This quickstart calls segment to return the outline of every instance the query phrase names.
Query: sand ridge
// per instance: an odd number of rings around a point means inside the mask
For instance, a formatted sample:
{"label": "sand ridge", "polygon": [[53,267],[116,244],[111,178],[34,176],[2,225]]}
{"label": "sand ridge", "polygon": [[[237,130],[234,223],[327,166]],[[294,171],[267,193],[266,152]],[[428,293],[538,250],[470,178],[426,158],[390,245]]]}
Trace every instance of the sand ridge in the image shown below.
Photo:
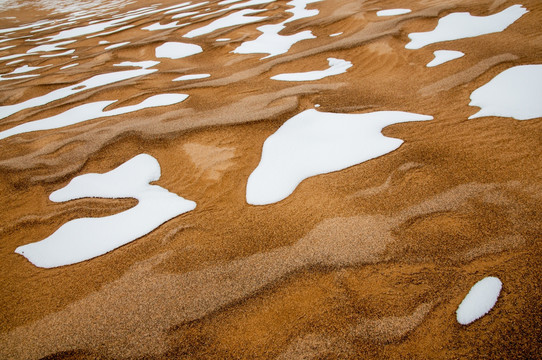
{"label": "sand ridge", "polygon": [[[506,69],[518,65],[541,63],[542,45],[539,27],[542,5],[534,0],[520,2],[529,12],[500,33],[433,44],[418,50],[405,49],[410,33],[432,30],[442,16],[455,12],[490,15],[517,4],[511,1],[413,1],[407,14],[378,18],[376,11],[407,6],[399,1],[320,1],[306,5],[320,13],[285,24],[283,36],[310,30],[315,37],[298,42],[285,54],[260,60],[266,54],[236,54],[231,51],[262,34],[256,27],[286,21],[291,5],[282,0],[250,6],[263,20],[188,38],[182,36],[233,12],[217,2],[192,1],[190,10],[204,16],[172,18],[180,1],[137,1],[89,13],[87,19],[34,6],[3,9],[0,29],[15,28],[44,18],[54,22],[36,27],[0,33],[0,51],[0,57],[27,54],[2,61],[4,78],[29,74],[40,76],[0,81],[0,106],[14,105],[102,74],[139,68],[113,66],[126,61],[158,61],[152,73],[83,91],[47,104],[22,110],[0,120],[0,130],[56,115],[87,102],[118,100],[105,111],[138,104],[150,96],[168,93],[189,95],[183,102],[85,122],[53,130],[31,132],[0,140],[0,239],[0,358],[116,359],[227,358],[534,358],[540,354],[540,262],[542,175],[540,143],[542,123],[539,119],[521,121],[497,116],[466,120],[479,109],[468,106],[471,93]],[[163,176],[155,184],[199,204],[194,211],[174,218],[138,240],[93,260],[54,269],[38,269],[15,252],[16,247],[45,238],[70,219],[112,215],[136,205],[133,199],[81,199],[55,205],[47,196],[80,174],[109,171],[141,152],[150,154],[159,161]],[[305,179],[290,197],[270,206],[250,206],[245,202],[246,180],[259,163],[263,141],[290,118],[319,104],[319,111],[349,113],[393,110],[432,115],[435,120],[388,126],[382,135],[405,140],[398,150],[348,169]],[[472,285],[485,276],[498,276],[503,282],[502,294],[490,314],[464,328],[455,321],[455,310]],[[75,53],[41,58],[64,51],[25,53],[44,41],[33,41],[97,21],[103,23],[125,16],[133,17],[99,32],[77,37],[62,47]],[[274,75],[322,69],[329,57],[348,60],[354,65],[344,73],[315,81],[295,83],[271,80]],[[200,45],[203,52],[179,59],[156,58],[155,48],[169,41]],[[466,56],[428,69],[434,50],[458,50]],[[153,31],[142,29],[157,22],[163,25],[175,21],[184,26]],[[173,82],[179,76],[206,73],[211,77]],[[40,68],[26,73],[6,75],[25,64]],[[107,46],[130,41],[126,45],[106,51]]]}

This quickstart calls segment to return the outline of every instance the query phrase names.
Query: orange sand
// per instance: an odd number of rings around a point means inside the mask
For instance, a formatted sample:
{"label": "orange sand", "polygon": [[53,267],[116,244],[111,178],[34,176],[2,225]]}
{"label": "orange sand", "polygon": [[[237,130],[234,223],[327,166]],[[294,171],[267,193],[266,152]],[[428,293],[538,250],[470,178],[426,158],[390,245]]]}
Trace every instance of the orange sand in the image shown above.
{"label": "orange sand", "polygon": [[[405,50],[408,33],[433,30],[440,16],[464,10],[476,15],[490,15],[517,3],[513,1],[419,0],[413,2],[329,0],[307,5],[321,13],[289,24],[281,35],[310,29],[317,38],[296,43],[287,54],[260,61],[262,54],[242,55],[229,53],[243,41],[256,39],[258,25],[278,23],[289,16],[285,0],[253,7],[267,10],[266,21],[225,29],[189,40],[181,36],[222,15],[210,15],[181,28],[150,32],[140,29],[164,19],[162,12],[132,21],[133,28],[103,37],[112,43],[131,40],[131,44],[109,51],[95,44],[102,38],[80,38],[68,48],[76,48],[78,66],[61,71],[69,58],[32,58],[31,66],[55,65],[39,70],[40,77],[0,82],[0,105],[18,103],[102,73],[131,69],[112,66],[123,61],[155,60],[154,49],[167,40],[202,45],[204,52],[183,59],[161,59],[155,74],[89,90],[43,106],[24,110],[0,121],[0,130],[62,112],[84,102],[120,99],[109,108],[138,103],[154,93],[187,93],[190,98],[177,105],[148,109],[129,114],[93,120],[65,128],[17,135],[0,141],[0,359],[372,359],[541,358],[542,319],[542,121],[494,117],[466,120],[479,109],[468,106],[470,93],[508,67],[542,62],[542,4],[536,0],[521,1],[529,12],[501,33],[430,45],[418,50]],[[85,199],[53,204],[47,196],[77,175],[90,172],[106,172],[142,152],[155,156],[163,171],[157,184],[199,204],[196,209],[171,220],[142,238],[102,256],[82,263],[53,269],[39,269],[13,251],[18,246],[43,239],[70,219],[111,215],[135,205],[135,200]],[[348,169],[304,180],[289,198],[268,206],[249,206],[245,201],[246,180],[259,161],[263,141],[290,117],[316,104],[321,111],[354,113],[384,110],[397,110],[432,115],[436,120],[392,125],[383,130],[384,135],[405,140],[399,150]],[[491,313],[466,327],[456,323],[455,310],[472,285],[485,276],[497,276],[504,282],[501,294]],[[326,68],[328,56],[353,62],[347,73],[312,82],[295,83],[270,80],[273,75]],[[63,17],[30,7],[2,11],[2,16],[17,16],[22,24],[41,19]],[[464,57],[431,69],[425,67],[439,48],[464,51]],[[378,18],[376,10],[409,7],[411,14]],[[190,82],[171,82],[175,77],[193,73],[210,73],[212,77]],[[16,48],[0,51],[0,57],[23,52],[36,45],[19,39]],[[118,10],[124,12],[152,4],[149,0],[140,0]],[[12,19],[0,18],[0,29],[19,25]],[[59,28],[35,36],[56,35]],[[166,0],[161,6],[182,3]],[[207,6],[218,10],[217,1]],[[225,36],[231,41],[215,42]]]}

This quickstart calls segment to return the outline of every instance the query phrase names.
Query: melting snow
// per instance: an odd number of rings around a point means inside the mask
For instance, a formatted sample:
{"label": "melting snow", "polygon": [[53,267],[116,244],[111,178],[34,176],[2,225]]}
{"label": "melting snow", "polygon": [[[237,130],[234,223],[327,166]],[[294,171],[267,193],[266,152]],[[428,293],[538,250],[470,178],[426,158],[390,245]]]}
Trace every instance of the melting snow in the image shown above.
{"label": "melting snow", "polygon": [[139,104],[121,107],[107,111],[102,110],[117,101],[102,101],[89,103],[77,106],[57,115],[42,119],[28,122],[0,132],[0,140],[15,135],[35,131],[55,129],[99,118],[119,115],[133,112],[147,108],[177,104],[185,100],[189,96],[184,94],[159,94],[146,99]]}
{"label": "melting snow", "polygon": [[526,13],[529,12],[521,5],[514,5],[494,15],[480,17],[471,15],[465,12],[449,14],[439,20],[436,28],[433,31],[408,34],[411,41],[405,46],[408,49],[418,49],[430,44],[439,42],[479,36],[502,31]]}
{"label": "melting snow", "polygon": [[538,64],[536,65],[526,65],[516,66],[506,70],[499,74],[486,84],[474,91],[470,97],[471,101],[469,106],[477,106],[482,109],[475,114],[469,117],[469,119],[477,118],[485,116],[495,116],[510,117],[520,120],[525,120],[542,117],[542,65]]}
{"label": "melting snow", "polygon": [[154,69],[138,69],[136,70],[129,70],[103,74],[94,76],[82,82],[70,86],[55,90],[44,95],[29,99],[20,103],[9,105],[0,106],[0,119],[7,117],[24,109],[30,108],[47,104],[47,103],[58,100],[83,91],[102,86],[125,80],[152,73],[158,70]]}
{"label": "melting snow", "polygon": [[146,154],[140,154],[111,171],[101,174],[92,173],[75,177],[67,186],[50,194],[50,201],[60,202],[89,197],[114,198],[134,198],[139,201],[136,206],[126,211],[110,216],[98,218],[79,218],[66,223],[44,240],[18,247],[15,252],[24,256],[32,263],[39,267],[50,268],[72,264],[91,259],[104,254],[141,237],[149,233],[165,222],[196,207],[196,203],[185,199],[159,186],[148,184],[159,179],[161,174],[160,165],[156,159]]}
{"label": "melting snow", "polygon": [[212,76],[209,74],[190,74],[188,75],[184,75],[174,79],[171,81],[182,81],[189,80],[206,78]]}
{"label": "melting snow", "polygon": [[166,58],[177,59],[193,55],[199,53],[203,51],[199,45],[182,43],[178,42],[168,42],[156,48],[155,52],[157,58]]}
{"label": "melting snow", "polygon": [[300,19],[317,15],[320,11],[316,10],[307,10],[305,5],[321,0],[294,0],[286,3],[294,8],[285,11],[293,13],[293,16],[278,24],[264,25],[257,28],[263,34],[254,40],[245,42],[231,52],[241,54],[266,53],[270,55],[261,58],[263,59],[282,54],[287,52],[293,44],[303,40],[317,38],[308,30],[291,35],[281,35],[278,33],[285,28],[285,24]]}
{"label": "melting snow", "polygon": [[178,25],[178,22],[176,21],[163,25],[161,25],[160,22],[157,22],[149,26],[141,28],[144,30],[153,31],[168,29],[182,26],[183,25]]}
{"label": "melting snow", "polygon": [[433,53],[435,57],[435,58],[425,66],[429,67],[433,67],[444,63],[461,57],[464,56],[464,53],[459,51],[443,50],[438,50]]}
{"label": "melting snow", "polygon": [[387,16],[393,16],[405,14],[409,13],[412,11],[409,9],[402,9],[398,8],[400,9],[395,9],[381,10],[376,13],[376,15],[380,17]]}
{"label": "melting snow", "polygon": [[75,63],[71,64],[61,67],[60,70],[61,70],[73,67],[78,65],[78,63]]}
{"label": "melting snow", "polygon": [[403,140],[386,137],[380,131],[388,125],[402,122],[432,120],[431,116],[395,111],[386,111],[363,114],[343,114],[320,112],[310,108],[288,120],[272,135],[264,143],[260,163],[247,179],[246,199],[249,204],[262,205],[274,203],[284,199],[292,193],[301,181],[312,176],[341,170],[388,153],[396,149],[402,144]]}
{"label": "melting snow", "polygon": [[216,30],[232,26],[245,24],[254,22],[259,21],[265,19],[265,17],[249,16],[246,15],[257,13],[265,10],[244,9],[233,13],[226,16],[218,19],[205,26],[191,31],[184,35],[184,37],[191,38],[210,33]]}
{"label": "melting snow", "polygon": [[329,68],[325,70],[295,73],[280,74],[270,78],[275,80],[290,81],[307,81],[318,80],[329,76],[341,74],[346,72],[346,70],[352,66],[351,62],[340,59],[332,58],[328,58]]}
{"label": "melting snow", "polygon": [[104,48],[106,49],[104,50],[109,50],[123,46],[128,44],[131,42],[122,42],[120,43],[113,44]]}
{"label": "melting snow", "polygon": [[497,277],[486,277],[475,284],[461,303],[456,312],[458,322],[463,325],[469,324],[487,314],[495,305],[502,287],[502,283]]}

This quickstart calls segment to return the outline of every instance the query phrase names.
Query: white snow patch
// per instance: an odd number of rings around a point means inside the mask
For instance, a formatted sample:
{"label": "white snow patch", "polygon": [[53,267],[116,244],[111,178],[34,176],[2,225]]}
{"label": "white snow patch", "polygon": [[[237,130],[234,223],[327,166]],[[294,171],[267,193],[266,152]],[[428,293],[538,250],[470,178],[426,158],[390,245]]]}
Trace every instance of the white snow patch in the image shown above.
{"label": "white snow patch", "polygon": [[500,73],[486,84],[472,92],[469,105],[480,107],[480,111],[468,118],[470,119],[488,116],[494,116],[511,117],[518,120],[525,120],[542,117],[542,64],[528,65],[515,66]]}
{"label": "white snow patch", "polygon": [[108,117],[134,112],[143,109],[161,106],[173,105],[181,102],[189,97],[185,94],[160,94],[149,97],[139,104],[121,107],[107,111],[102,110],[117,101],[99,101],[80,105],[56,115],[42,119],[28,122],[0,132],[0,140],[12,136],[24,133],[60,128],[79,123],[99,118]]}
{"label": "white snow patch", "polygon": [[463,325],[469,324],[487,314],[495,305],[502,287],[502,283],[497,277],[486,277],[475,284],[471,289],[459,306],[456,312],[458,322]]}
{"label": "white snow patch", "polygon": [[159,23],[161,22],[157,22],[151,25],[141,28],[144,30],[153,31],[169,29],[179,27],[182,25],[178,25],[178,21],[176,21],[163,25]]}
{"label": "white snow patch", "polygon": [[343,34],[343,32],[339,32],[337,33],[335,33],[328,36],[332,37],[335,37]]}
{"label": "white snow patch", "polygon": [[263,205],[277,202],[289,196],[304,179],[317,175],[341,170],[388,153],[398,148],[404,142],[399,139],[385,137],[380,130],[389,125],[402,122],[432,120],[431,116],[395,111],[385,111],[362,114],[344,114],[320,112],[314,109],[308,109],[288,120],[264,142],[260,163],[248,178],[246,193],[246,202],[253,205]]}
{"label": "white snow patch", "polygon": [[514,5],[496,14],[481,17],[469,15],[470,13],[463,12],[450,14],[440,19],[435,29],[428,32],[412,33],[408,35],[411,40],[405,47],[408,49],[419,49],[427,45],[435,43],[472,37],[503,31],[522,16],[529,11],[521,5]]}
{"label": "white snow patch", "polygon": [[187,75],[184,75],[176,78],[171,81],[183,81],[197,79],[207,78],[211,76],[210,74],[191,74]]}
{"label": "white snow patch", "polygon": [[381,10],[376,13],[376,15],[380,17],[389,16],[394,16],[399,15],[406,14],[411,12],[411,9],[405,9],[399,8],[397,9],[393,9]]}
{"label": "white snow patch", "polygon": [[292,12],[293,16],[278,24],[264,25],[257,28],[262,34],[254,40],[244,42],[231,53],[242,54],[265,53],[270,54],[260,59],[268,58],[288,52],[292,45],[300,41],[310,39],[316,38],[311,31],[307,30],[291,35],[284,36],[279,34],[285,27],[287,23],[300,19],[317,15],[320,11],[316,10],[307,10],[305,5],[321,0],[294,0],[286,3],[294,8],[285,11]]}
{"label": "white snow patch", "polygon": [[185,199],[159,186],[148,184],[159,179],[161,174],[160,165],[155,158],[147,154],[140,154],[115,169],[103,174],[91,173],[75,177],[68,185],[50,194],[50,201],[60,202],[89,197],[114,198],[136,198],[139,202],[135,207],[115,215],[98,218],[81,218],[69,221],[63,225],[51,235],[43,240],[18,247],[15,252],[22,255],[38,267],[49,268],[73,264],[100,256],[149,233],[165,222],[179,215],[195,209],[197,203]]}
{"label": "white snow patch", "polygon": [[27,51],[28,54],[39,52],[48,52],[61,50],[65,50],[65,48],[61,47],[61,46],[69,44],[76,42],[76,40],[69,40],[65,41],[52,44],[39,45],[39,46],[32,48]]}
{"label": "white snow patch", "polygon": [[235,4],[227,8],[229,9],[229,10],[258,5],[270,3],[276,1],[274,0],[251,0],[244,2]]}
{"label": "white snow patch", "polygon": [[120,66],[139,67],[145,69],[152,67],[160,63],[159,61],[154,61],[148,60],[150,61],[138,61],[140,62],[125,61],[118,64],[114,64],[114,66]]}
{"label": "white snow patch", "polygon": [[75,63],[71,64],[61,67],[60,70],[61,70],[73,67],[79,65],[78,63]]}
{"label": "white snow patch", "polygon": [[156,48],[155,53],[157,58],[166,58],[177,59],[193,55],[202,52],[203,50],[199,45],[191,44],[176,42],[168,42]]}
{"label": "white snow patch", "polygon": [[109,44],[110,42],[106,40],[103,40],[99,41],[100,46],[101,45],[105,44]]}
{"label": "white snow patch", "polygon": [[25,101],[16,104],[0,106],[0,119],[5,118],[24,109],[40,106],[75,94],[86,90],[137,77],[155,72],[158,69],[139,69],[135,70],[129,70],[103,74],[94,76],[79,83],[55,90],[44,95],[29,99]]}
{"label": "white snow patch", "polygon": [[432,61],[427,64],[426,67],[432,67],[437,66],[444,63],[461,57],[465,55],[464,53],[459,51],[445,50],[438,50],[433,52],[433,53],[435,57]]}
{"label": "white snow patch", "polygon": [[232,39],[228,38],[220,38],[215,40],[218,42],[222,42],[229,41]]}
{"label": "white snow patch", "polygon": [[48,54],[42,55],[39,57],[48,58],[52,57],[65,56],[71,54],[75,52],[75,49],[71,49],[61,53]]}
{"label": "white snow patch", "polygon": [[106,49],[104,50],[109,50],[123,46],[128,44],[131,42],[122,42],[120,43],[113,44],[104,48]]}
{"label": "white snow patch", "polygon": [[191,38],[210,33],[216,30],[229,27],[231,26],[247,24],[265,19],[265,17],[252,16],[248,16],[248,15],[260,12],[265,10],[244,9],[233,13],[226,16],[218,19],[205,26],[195,29],[182,36],[187,38]]}
{"label": "white snow patch", "polygon": [[250,54],[265,53],[270,54],[260,59],[264,59],[286,53],[290,49],[292,45],[300,41],[317,38],[308,30],[291,35],[279,35],[278,33],[286,27],[282,24],[268,25],[264,25],[257,28],[257,30],[263,33],[256,39],[251,41],[247,41],[243,43],[238,47],[232,51],[232,53],[243,54]]}
{"label": "white snow patch", "polygon": [[27,65],[23,65],[23,66],[16,69],[11,72],[11,74],[15,74],[28,72],[36,70],[44,67],[45,66],[32,67]]}
{"label": "white snow patch", "polygon": [[195,11],[197,12],[188,12],[179,14],[172,16],[172,19],[177,19],[194,15],[198,14],[199,12]]}
{"label": "white snow patch", "polygon": [[274,80],[289,81],[309,81],[318,80],[327,77],[344,73],[353,65],[350,61],[346,61],[342,59],[328,58],[329,68],[325,70],[318,71],[314,71],[295,73],[290,73],[280,74],[270,78]]}

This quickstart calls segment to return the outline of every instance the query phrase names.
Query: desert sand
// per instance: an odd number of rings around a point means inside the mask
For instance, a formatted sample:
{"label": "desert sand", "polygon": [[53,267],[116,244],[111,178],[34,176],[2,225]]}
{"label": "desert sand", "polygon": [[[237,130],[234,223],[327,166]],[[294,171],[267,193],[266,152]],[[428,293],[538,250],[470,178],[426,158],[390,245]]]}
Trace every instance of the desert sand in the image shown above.
{"label": "desert sand", "polygon": [[[472,93],[509,68],[542,63],[542,4],[537,0],[467,0],[365,1],[346,0],[296,1],[83,1],[1,1],[0,7],[0,359],[532,359],[542,357],[542,115],[524,119],[494,115],[468,119],[481,108],[469,105]],[[42,268],[15,252],[18,247],[45,239],[70,220],[116,215],[137,205],[135,198],[84,198],[61,202],[50,201],[49,195],[84,173],[107,173],[141,153],[156,158],[162,173],[152,183],[197,204],[196,208],[171,219],[142,236],[102,255],[69,265]],[[431,116],[431,120],[396,123],[382,128],[382,136],[402,140],[397,149],[343,169],[305,178],[288,197],[266,205],[247,204],[247,181],[260,162],[264,142],[292,117],[312,108],[325,113],[360,114],[382,111],[399,111]],[[485,18],[514,7],[522,13],[501,31],[411,47],[409,34],[432,31],[443,17],[459,12]],[[489,275],[503,282],[496,304],[485,316],[465,326],[457,322],[456,310],[474,284]],[[60,116],[74,123],[9,135],[8,129]],[[255,44],[263,27],[292,41],[291,47],[277,47],[269,40]],[[135,106],[159,94],[184,94],[168,104],[151,107]],[[326,76],[312,80],[282,81],[271,77],[315,71]],[[460,51],[464,56],[427,68],[440,50]],[[346,70],[327,73],[329,57],[352,63]],[[377,11],[409,8],[394,15],[378,16]],[[82,105],[99,102],[94,112],[85,107],[63,113]],[[258,45],[260,53],[246,53],[248,44]],[[106,83],[103,74],[121,76]],[[167,43],[186,44],[160,48]]]}

